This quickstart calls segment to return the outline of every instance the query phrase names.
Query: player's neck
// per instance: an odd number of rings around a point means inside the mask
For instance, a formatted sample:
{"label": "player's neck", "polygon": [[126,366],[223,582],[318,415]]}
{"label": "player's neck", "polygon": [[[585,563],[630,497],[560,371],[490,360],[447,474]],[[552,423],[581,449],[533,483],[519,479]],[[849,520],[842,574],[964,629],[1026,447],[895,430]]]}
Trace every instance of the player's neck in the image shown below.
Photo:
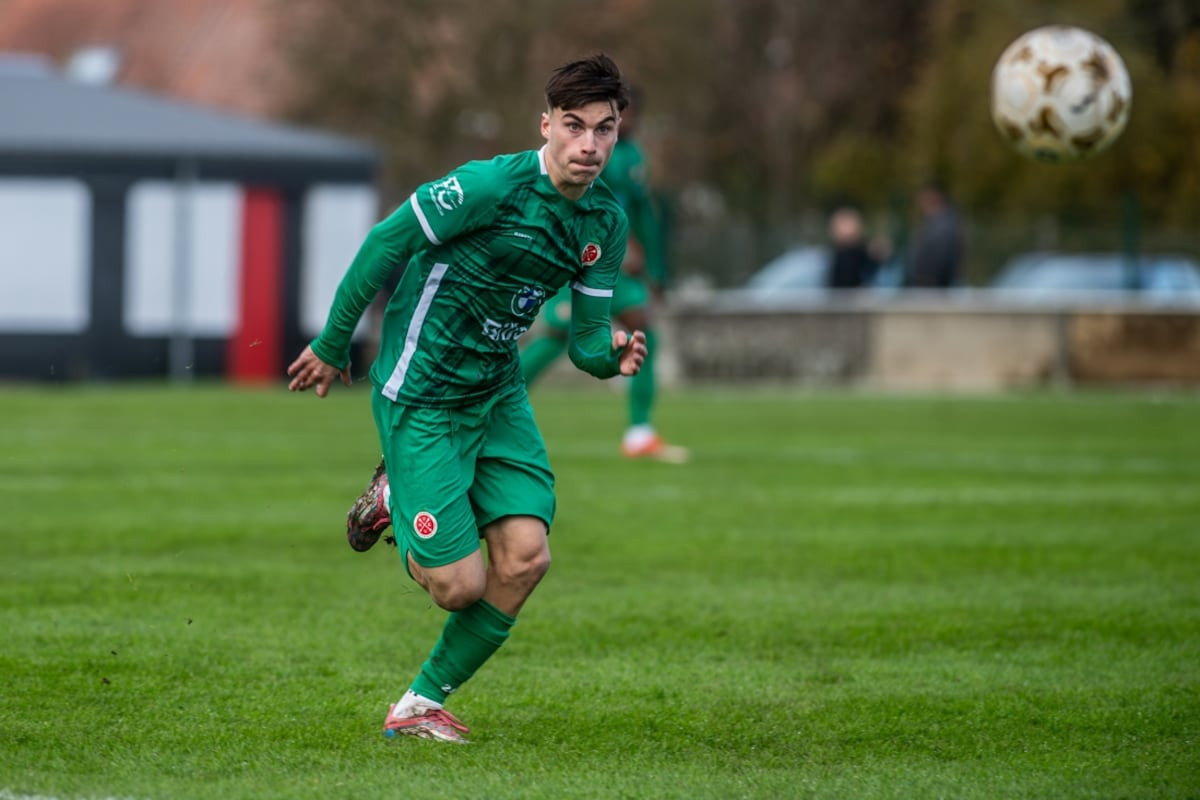
{"label": "player's neck", "polygon": [[570,183],[560,177],[555,175],[553,168],[548,171],[548,175],[554,188],[564,197],[573,202],[579,201],[587,192],[590,188],[592,184],[582,184]]}

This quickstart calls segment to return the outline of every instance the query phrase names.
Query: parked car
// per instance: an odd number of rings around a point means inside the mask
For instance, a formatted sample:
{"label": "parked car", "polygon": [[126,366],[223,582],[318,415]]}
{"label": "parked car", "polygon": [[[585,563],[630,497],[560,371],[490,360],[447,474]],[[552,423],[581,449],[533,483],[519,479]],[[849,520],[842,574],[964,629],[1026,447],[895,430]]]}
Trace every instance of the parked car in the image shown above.
{"label": "parked car", "polygon": [[1158,302],[1169,301],[1200,302],[1200,262],[1182,255],[1145,255],[1135,258],[1119,253],[1077,253],[1033,252],[1017,256],[1008,261],[988,286],[992,289],[1033,299],[1068,299],[1087,296],[1111,296],[1124,291],[1142,300]]}
{"label": "parked car", "polygon": [[778,291],[822,289],[826,287],[831,255],[829,248],[822,246],[800,246],[787,251],[768,262],[750,276],[742,288],[757,293],[768,293]]}
{"label": "parked car", "polygon": [[[732,294],[743,301],[772,303],[803,299],[806,295],[812,297],[828,291],[829,277],[832,255],[829,247],[820,245],[803,245],[788,250],[768,262],[757,270],[737,289]],[[898,271],[892,264],[884,264],[876,272],[871,282],[865,288],[877,290],[896,287]]]}

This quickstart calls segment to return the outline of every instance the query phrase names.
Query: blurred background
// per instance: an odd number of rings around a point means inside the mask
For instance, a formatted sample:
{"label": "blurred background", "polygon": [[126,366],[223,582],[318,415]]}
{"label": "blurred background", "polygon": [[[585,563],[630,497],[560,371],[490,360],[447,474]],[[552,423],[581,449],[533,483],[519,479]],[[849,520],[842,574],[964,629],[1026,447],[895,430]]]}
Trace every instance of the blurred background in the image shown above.
{"label": "blurred background", "polygon": [[[758,380],[928,388],[978,388],[1077,383],[1196,385],[1200,376],[1200,3],[1195,0],[898,0],[885,4],[863,0],[616,0],[591,4],[560,0],[111,0],[0,0],[0,75],[41,76],[47,88],[16,104],[13,78],[0,85],[0,208],[10,212],[6,239],[25,242],[0,254],[0,376],[56,379],[213,372],[269,380],[318,326],[334,285],[367,227],[421,183],[468,159],[537,146],[544,77],[555,65],[595,49],[610,53],[643,92],[639,130],[666,236],[672,278],[661,313],[667,323],[665,381]],[[1004,146],[989,117],[989,78],[997,57],[1021,32],[1049,23],[1077,24],[1114,44],[1131,73],[1135,99],[1128,128],[1111,149],[1084,163],[1052,166],[1023,159]],[[905,288],[925,188],[939,186],[961,224],[962,256],[950,287]],[[83,187],[43,199],[46,213],[63,213],[83,242],[64,253],[54,295],[38,303],[41,252],[62,237],[19,218],[36,181]],[[876,266],[862,288],[830,288],[831,219],[849,207]],[[156,116],[160,108],[95,107],[96,130],[77,115],[85,100],[48,89],[62,81],[91,92],[138,93],[138,101],[186,104],[203,117]],[[1049,254],[1059,257],[1035,302],[1007,291]],[[56,97],[76,112],[46,111],[46,125],[69,119],[73,140],[22,127]],[[225,275],[213,309],[195,307],[207,284],[195,275]],[[783,256],[791,265],[761,273]],[[76,313],[57,307],[69,295]]]}

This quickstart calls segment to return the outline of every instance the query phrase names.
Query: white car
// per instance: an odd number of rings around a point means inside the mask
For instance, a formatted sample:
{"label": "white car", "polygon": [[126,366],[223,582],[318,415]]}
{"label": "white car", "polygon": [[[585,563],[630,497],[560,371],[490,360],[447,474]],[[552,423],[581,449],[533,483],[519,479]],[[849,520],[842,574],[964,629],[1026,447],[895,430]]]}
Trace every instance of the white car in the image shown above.
{"label": "white car", "polygon": [[1032,299],[1072,299],[1084,297],[1103,297],[1123,293],[1140,300],[1152,302],[1200,302],[1200,262],[1183,255],[1143,255],[1135,258],[1119,253],[1078,253],[1032,252],[1015,257],[1008,262],[989,284],[989,288],[1014,296],[1023,296]]}
{"label": "white car", "polygon": [[[752,274],[741,287],[726,291],[730,301],[742,304],[773,306],[810,302],[823,302],[830,293],[828,275],[832,259],[830,247],[818,245],[803,245],[788,250],[768,262]],[[899,281],[898,266],[886,262],[876,272],[871,282],[864,288],[877,291],[895,288]]]}

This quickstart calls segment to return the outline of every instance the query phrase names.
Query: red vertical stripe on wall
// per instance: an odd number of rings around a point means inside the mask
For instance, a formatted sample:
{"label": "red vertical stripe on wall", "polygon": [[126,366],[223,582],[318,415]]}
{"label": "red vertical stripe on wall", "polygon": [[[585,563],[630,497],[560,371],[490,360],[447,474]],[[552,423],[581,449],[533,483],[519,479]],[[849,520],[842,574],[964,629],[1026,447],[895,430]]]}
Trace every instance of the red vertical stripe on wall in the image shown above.
{"label": "red vertical stripe on wall", "polygon": [[283,205],[281,195],[275,190],[257,187],[245,187],[243,195],[239,320],[237,328],[229,343],[227,366],[229,377],[236,381],[279,380],[282,376],[282,236]]}

